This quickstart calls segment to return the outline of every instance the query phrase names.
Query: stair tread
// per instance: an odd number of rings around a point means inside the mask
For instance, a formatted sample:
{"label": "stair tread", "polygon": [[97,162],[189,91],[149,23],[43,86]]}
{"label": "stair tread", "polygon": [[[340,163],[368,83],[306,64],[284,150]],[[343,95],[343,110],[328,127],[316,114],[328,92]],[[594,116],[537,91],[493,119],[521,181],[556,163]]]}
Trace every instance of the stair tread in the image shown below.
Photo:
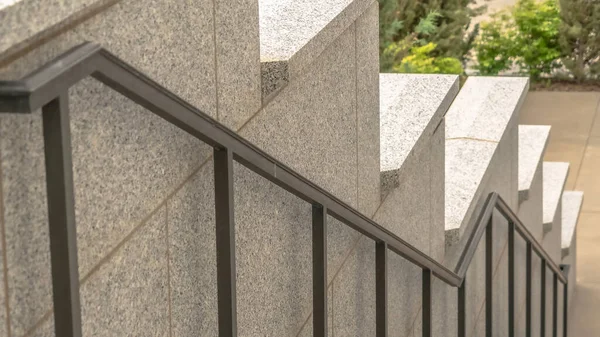
{"label": "stair tread", "polygon": [[469,77],[456,99],[446,114],[446,139],[469,139],[493,141],[499,142],[511,119],[518,116],[514,113],[519,110],[526,96],[529,86],[528,78],[512,77]]}
{"label": "stair tread", "polygon": [[282,82],[286,82],[299,75],[306,66],[311,63],[372,4],[374,0],[331,0],[327,1],[315,0],[259,0],[260,54],[260,60],[263,64],[262,69],[263,86],[270,88],[265,95],[279,88]]}
{"label": "stair tread", "polygon": [[563,251],[563,258],[568,255],[574,235],[580,212],[583,200],[583,192],[579,191],[564,191],[562,198],[562,218],[561,241],[561,247]]}
{"label": "stair tread", "polygon": [[[445,227],[448,239],[449,232],[460,228],[467,216],[471,205],[479,200],[487,182],[491,168],[490,164],[500,141],[510,125],[514,123],[527,92],[529,83],[527,78],[477,77],[469,77],[460,91],[447,113],[445,118],[446,124],[445,213]],[[457,240],[457,235],[451,235]]]}
{"label": "stair tread", "polygon": [[458,91],[458,76],[452,75],[395,74],[380,74],[380,171],[399,170],[409,154],[423,135],[431,135],[440,122]]}
{"label": "stair tread", "polygon": [[548,232],[552,229],[552,225],[557,211],[559,202],[561,198],[566,182],[569,170],[569,163],[563,162],[543,162],[543,215],[544,233]]}
{"label": "stair tread", "polygon": [[543,160],[543,156],[548,142],[551,127],[544,125],[519,125],[518,165],[519,169],[518,175],[519,203],[528,199],[529,195],[529,191],[533,182],[538,164]]}

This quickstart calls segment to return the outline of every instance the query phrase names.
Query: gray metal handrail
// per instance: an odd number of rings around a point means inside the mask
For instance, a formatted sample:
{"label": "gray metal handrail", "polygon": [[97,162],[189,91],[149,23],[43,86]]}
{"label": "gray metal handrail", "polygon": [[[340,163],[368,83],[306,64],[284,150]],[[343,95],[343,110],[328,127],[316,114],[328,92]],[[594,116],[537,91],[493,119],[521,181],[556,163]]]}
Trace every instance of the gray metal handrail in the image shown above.
{"label": "gray metal handrail", "polygon": [[[237,335],[236,301],[235,240],[233,209],[233,159],[313,206],[313,322],[314,336],[327,336],[327,214],[375,241],[376,251],[376,324],[378,337],[387,336],[387,250],[391,250],[423,269],[423,336],[431,336],[432,275],[459,289],[459,336],[466,336],[465,323],[466,288],[465,275],[481,238],[486,232],[486,336],[492,336],[492,232],[493,212],[495,208],[509,221],[509,331],[514,331],[514,235],[515,231],[527,241],[527,331],[531,332],[531,260],[533,250],[542,258],[542,264],[554,273],[554,292],[556,297],[557,280],[564,284],[565,294],[563,313],[566,317],[566,300],[567,278],[498,194],[490,194],[454,270],[449,269],[263,151],[201,111],[189,104],[98,45],[88,42],[70,50],[19,81],[0,81],[0,113],[29,113],[42,108],[49,218],[54,311],[56,335],[62,337],[78,337],[82,336],[78,269],[68,102],[68,89],[87,76],[91,76],[159,116],[214,148],[214,163],[219,336],[233,337]],[[557,305],[555,300],[553,320],[557,320]],[[566,332],[566,319],[563,325]]]}

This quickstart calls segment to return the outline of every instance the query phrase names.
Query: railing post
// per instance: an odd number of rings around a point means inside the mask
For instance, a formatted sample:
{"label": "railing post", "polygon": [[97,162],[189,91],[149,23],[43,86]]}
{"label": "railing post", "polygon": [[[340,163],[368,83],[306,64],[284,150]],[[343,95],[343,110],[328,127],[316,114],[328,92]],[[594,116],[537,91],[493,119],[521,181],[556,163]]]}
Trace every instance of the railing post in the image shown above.
{"label": "railing post", "polygon": [[489,221],[488,225],[486,229],[486,245],[485,249],[486,259],[486,267],[485,265],[486,275],[485,279],[486,285],[486,330],[486,337],[492,337],[493,325],[493,298],[492,300],[493,292],[493,213]]}
{"label": "railing post", "polygon": [[432,337],[432,274],[431,270],[427,269],[423,269],[422,272],[422,337]]}
{"label": "railing post", "polygon": [[50,247],[53,293],[53,304],[56,336],[67,337],[82,337],[79,289],[79,278],[77,254],[75,212],[73,185],[73,173],[68,102],[68,96],[66,92],[42,107],[47,194]]}
{"label": "railing post", "polygon": [[233,184],[233,155],[230,149],[220,149],[214,148],[214,176],[215,198],[216,242],[217,264],[218,319],[219,325],[219,337],[237,337],[236,282],[235,234]]}
{"label": "railing post", "polygon": [[466,285],[467,281],[466,276],[461,285],[458,289],[458,331],[458,337],[466,337]]}
{"label": "railing post", "polygon": [[546,260],[542,258],[541,267],[541,289],[540,294],[541,292],[540,301],[540,336],[545,337],[546,319],[545,320],[546,312]]}
{"label": "railing post", "polygon": [[387,295],[388,286],[387,277],[387,257],[388,259],[387,244],[384,242],[376,242],[376,337],[387,337],[388,333],[388,324],[387,320],[388,316]]}
{"label": "railing post", "polygon": [[557,337],[558,312],[558,305],[557,301],[558,297],[558,275],[555,273],[553,273],[553,309],[552,314],[553,316],[552,321],[553,319],[552,327],[553,325],[552,331],[552,335],[553,337]]}
{"label": "railing post", "polygon": [[526,337],[531,337],[532,331],[531,333],[532,326],[531,322],[532,310],[532,246],[531,242],[527,242],[526,255]]}
{"label": "railing post", "polygon": [[508,228],[508,336],[513,337],[515,334],[515,327],[514,323],[515,319],[515,306],[514,302],[515,298],[515,255],[515,244],[514,240],[515,236],[515,226],[514,222],[510,221]]}
{"label": "railing post", "polygon": [[328,317],[327,298],[327,209],[321,205],[312,205],[312,237],[313,275],[313,337],[326,337],[327,333],[328,325],[327,321]]}

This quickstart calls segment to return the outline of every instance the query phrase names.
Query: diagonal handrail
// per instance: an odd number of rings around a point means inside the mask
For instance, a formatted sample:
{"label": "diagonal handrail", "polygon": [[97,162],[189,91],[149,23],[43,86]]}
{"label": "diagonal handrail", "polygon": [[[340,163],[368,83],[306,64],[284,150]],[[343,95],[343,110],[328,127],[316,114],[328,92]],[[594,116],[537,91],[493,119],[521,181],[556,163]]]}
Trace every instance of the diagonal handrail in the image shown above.
{"label": "diagonal handrail", "polygon": [[[85,77],[91,76],[171,123],[211,146],[215,149],[215,202],[217,229],[217,263],[220,336],[236,336],[235,269],[235,249],[233,216],[232,160],[236,161],[300,198],[313,205],[313,314],[315,336],[323,336],[327,334],[326,285],[326,215],[330,215],[376,242],[377,322],[377,336],[387,336],[387,249],[391,250],[423,269],[423,334],[428,337],[431,332],[431,274],[452,286],[459,288],[459,333],[464,337],[465,311],[465,277],[482,237],[486,233],[486,298],[491,295],[492,255],[492,215],[496,209],[509,222],[509,237],[512,242],[509,252],[510,278],[510,305],[514,306],[514,231],[527,242],[528,254],[528,308],[530,308],[531,274],[531,254],[535,252],[566,288],[567,278],[497,192],[490,194],[469,235],[454,270],[449,269],[260,149],[245,139],[172,93],[97,44],[87,42],[59,56],[45,66],[17,81],[0,81],[0,113],[30,113],[41,108],[43,112],[46,156],[55,316],[57,335],[69,337],[81,336],[81,328],[78,293],[79,289],[72,186],[72,170],[68,121],[67,90]],[[491,336],[491,297],[486,303],[486,335]],[[509,319],[509,324],[514,324],[514,307]]]}

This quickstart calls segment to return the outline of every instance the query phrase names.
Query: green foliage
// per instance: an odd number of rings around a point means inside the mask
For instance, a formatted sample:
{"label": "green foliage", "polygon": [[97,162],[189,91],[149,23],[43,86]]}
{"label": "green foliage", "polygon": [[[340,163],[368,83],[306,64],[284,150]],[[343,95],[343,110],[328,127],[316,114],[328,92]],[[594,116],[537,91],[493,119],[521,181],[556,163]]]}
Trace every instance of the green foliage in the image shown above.
{"label": "green foliage", "polygon": [[509,11],[503,11],[492,16],[492,21],[481,24],[480,34],[476,41],[475,46],[478,62],[476,67],[481,74],[488,75],[495,75],[516,66],[521,73],[528,74],[534,79],[538,79],[541,75],[549,74],[561,64],[557,61],[562,55],[559,42],[560,15],[556,0],[519,0],[515,6]]}
{"label": "green foliage", "polygon": [[389,71],[408,54],[413,44],[424,45],[432,41],[437,47],[430,54],[435,57],[443,56],[456,58],[463,62],[473,42],[474,34],[477,34],[477,28],[465,39],[466,33],[472,17],[483,13],[485,6],[474,7],[475,0],[379,0],[380,8],[380,41],[381,71]]}
{"label": "green foliage", "polygon": [[598,60],[600,56],[600,2],[592,0],[560,0],[562,23],[560,27],[560,43],[564,56],[562,60],[565,67],[570,71],[572,76],[579,82],[587,78],[598,78],[600,74],[600,64]]}
{"label": "green foliage", "polygon": [[394,72],[403,73],[432,73],[455,74],[462,74],[464,70],[461,63],[458,59],[450,57],[434,57],[431,55],[437,46],[433,43],[430,42],[422,46],[415,46],[410,49],[410,54],[402,59],[399,65],[393,67]]}

